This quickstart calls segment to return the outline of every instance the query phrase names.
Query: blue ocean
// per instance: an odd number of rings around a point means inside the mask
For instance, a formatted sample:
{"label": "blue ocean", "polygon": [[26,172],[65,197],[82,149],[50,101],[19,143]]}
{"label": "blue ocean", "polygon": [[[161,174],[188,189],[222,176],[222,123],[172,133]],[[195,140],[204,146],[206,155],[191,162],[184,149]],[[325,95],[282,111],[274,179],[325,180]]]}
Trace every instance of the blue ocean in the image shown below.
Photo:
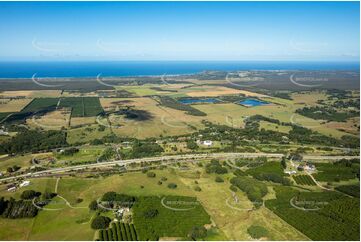
{"label": "blue ocean", "polygon": [[0,78],[30,78],[36,73],[37,77],[96,77],[99,73],[103,76],[117,76],[121,77],[128,76],[138,76],[161,75],[166,74],[170,75],[185,74],[192,74],[204,71],[224,71],[247,70],[336,70],[359,71],[359,62],[314,62],[292,61],[199,61],[25,61],[11,61],[7,62],[3,61],[0,64]]}

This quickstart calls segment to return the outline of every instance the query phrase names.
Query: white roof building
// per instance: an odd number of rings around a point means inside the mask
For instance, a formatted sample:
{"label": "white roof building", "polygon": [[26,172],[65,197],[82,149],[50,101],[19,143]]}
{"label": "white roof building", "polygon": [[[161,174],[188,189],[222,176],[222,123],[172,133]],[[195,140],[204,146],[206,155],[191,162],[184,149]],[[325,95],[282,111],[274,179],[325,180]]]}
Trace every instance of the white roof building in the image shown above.
{"label": "white roof building", "polygon": [[210,146],[212,146],[213,142],[209,140],[205,140],[204,142],[203,140],[203,145]]}
{"label": "white roof building", "polygon": [[291,175],[292,174],[296,174],[297,172],[293,170],[289,171],[284,171],[285,173]]}
{"label": "white roof building", "polygon": [[16,189],[16,187],[14,186],[12,187],[10,187],[6,190],[10,192],[12,191],[15,191]]}
{"label": "white roof building", "polygon": [[18,186],[22,187],[30,185],[30,181],[24,181]]}

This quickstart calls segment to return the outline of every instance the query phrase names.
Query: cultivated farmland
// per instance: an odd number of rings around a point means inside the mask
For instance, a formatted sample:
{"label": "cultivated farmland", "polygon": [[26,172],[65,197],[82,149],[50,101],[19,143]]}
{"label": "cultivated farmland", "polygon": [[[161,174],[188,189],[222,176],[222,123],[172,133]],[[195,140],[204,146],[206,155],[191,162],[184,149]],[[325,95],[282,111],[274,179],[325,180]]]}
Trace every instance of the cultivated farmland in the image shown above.
{"label": "cultivated farmland", "polygon": [[102,241],[137,241],[137,234],[135,229],[134,224],[132,224],[116,222],[111,224],[111,228],[104,230],[100,230],[99,233],[99,240]]}
{"label": "cultivated farmland", "polygon": [[72,112],[71,116],[74,117],[87,117],[96,116],[100,114],[103,110],[97,97],[69,97],[65,98],[61,98],[59,105],[59,107],[70,108],[71,108]]}
{"label": "cultivated farmland", "polygon": [[280,187],[275,187],[276,193],[276,199],[266,201],[266,206],[284,220],[306,235],[311,239],[316,240],[359,240],[360,233],[359,220],[360,219],[358,210],[360,205],[359,199],[352,198],[348,198],[336,192],[303,192],[301,193],[292,188],[279,186]]}
{"label": "cultivated farmland", "polygon": [[310,176],[306,175],[296,175],[298,176],[293,176],[293,178],[297,184],[302,185],[314,186],[316,185],[315,183]]}

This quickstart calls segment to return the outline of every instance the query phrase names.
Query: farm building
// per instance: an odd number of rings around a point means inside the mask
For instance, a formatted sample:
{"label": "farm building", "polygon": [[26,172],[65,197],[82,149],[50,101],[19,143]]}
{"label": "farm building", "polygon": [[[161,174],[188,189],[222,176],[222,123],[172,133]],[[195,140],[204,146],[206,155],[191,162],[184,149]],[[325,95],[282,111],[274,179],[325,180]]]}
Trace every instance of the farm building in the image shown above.
{"label": "farm building", "polygon": [[291,171],[284,171],[284,173],[291,175],[291,174],[295,174],[298,173],[294,170],[289,170]]}
{"label": "farm building", "polygon": [[206,140],[202,142],[203,145],[208,146],[212,146],[213,144],[213,142],[209,140]]}
{"label": "farm building", "polygon": [[308,163],[307,163],[303,165],[300,165],[296,168],[299,170],[313,171],[317,170],[316,169],[315,165]]}
{"label": "farm building", "polygon": [[12,192],[16,191],[16,185],[14,184],[9,185],[7,187],[7,191]]}
{"label": "farm building", "polygon": [[30,181],[22,181],[24,182],[20,183],[20,185],[18,186],[23,187],[30,185]]}

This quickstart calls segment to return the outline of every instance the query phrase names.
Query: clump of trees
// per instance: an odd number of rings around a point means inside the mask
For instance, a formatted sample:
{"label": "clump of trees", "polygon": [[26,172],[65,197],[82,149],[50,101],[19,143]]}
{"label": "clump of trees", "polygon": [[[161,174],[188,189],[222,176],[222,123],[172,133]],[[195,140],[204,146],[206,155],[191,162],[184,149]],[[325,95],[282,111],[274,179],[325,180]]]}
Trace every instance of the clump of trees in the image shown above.
{"label": "clump of trees", "polygon": [[102,153],[98,159],[98,161],[107,161],[111,159],[115,156],[116,153],[113,148],[109,147],[105,149]]}
{"label": "clump of trees", "polygon": [[260,206],[263,201],[262,198],[266,195],[268,191],[267,186],[263,183],[252,178],[243,176],[245,177],[234,177],[230,180],[231,184],[237,187],[246,193],[249,200],[253,202],[254,202],[256,207]]}
{"label": "clump of trees", "polygon": [[197,186],[195,186],[194,190],[198,192],[202,191],[201,187]]}
{"label": "clump of trees", "polygon": [[273,173],[257,173],[259,174],[255,174],[254,177],[255,178],[259,180],[266,181],[274,182],[275,183],[279,183],[286,186],[291,185],[291,181],[288,179],[277,174]]}
{"label": "clump of trees", "polygon": [[248,234],[254,239],[260,239],[260,238],[268,236],[268,230],[265,228],[261,226],[255,225],[250,226],[247,230]]}
{"label": "clump of trees", "polygon": [[159,154],[164,151],[162,147],[156,143],[155,142],[147,141],[142,141],[142,142],[137,140],[137,141],[134,142],[132,147],[132,151],[126,154],[125,154],[127,158],[137,158],[146,157],[155,156]]}
{"label": "clump of trees", "polygon": [[224,174],[228,172],[227,168],[221,165],[218,159],[212,159],[210,163],[207,164],[205,168],[207,174],[208,173]]}
{"label": "clump of trees", "polygon": [[91,227],[93,229],[104,229],[108,228],[111,221],[112,220],[108,217],[99,215],[97,216],[92,220]]}
{"label": "clump of trees", "polygon": [[168,186],[168,188],[173,189],[177,188],[177,184],[173,183],[169,183]]}
{"label": "clump of trees", "polygon": [[204,239],[207,235],[207,230],[203,227],[205,226],[194,226],[189,233],[189,238],[192,240],[197,240]]}
{"label": "clump of trees", "polygon": [[20,199],[28,200],[32,199],[36,197],[38,197],[42,194],[39,192],[37,192],[33,190],[26,190],[24,191],[23,191],[20,197],[22,198]]}
{"label": "clump of trees", "polygon": [[187,143],[187,148],[193,150],[197,149],[199,147],[195,141],[193,140],[188,140]]}
{"label": "clump of trees", "polygon": [[0,215],[5,218],[15,219],[18,218],[29,218],[34,217],[36,216],[38,212],[38,208],[33,205],[32,201],[20,200],[16,200],[12,197],[8,200],[6,200],[2,197],[0,200]]}
{"label": "clump of trees", "polygon": [[284,157],[282,157],[281,161],[281,165],[283,168],[284,169],[288,168],[287,167],[286,158]]}
{"label": "clump of trees", "polygon": [[14,172],[18,171],[21,167],[17,166],[18,165],[13,165],[15,166],[9,167],[7,168],[7,172],[11,173]]}
{"label": "clump of trees", "polygon": [[215,180],[217,183],[221,183],[224,182],[223,178],[222,178],[218,176],[215,178]]}
{"label": "clump of trees", "polygon": [[147,177],[151,178],[155,178],[156,176],[157,175],[153,172],[147,172]]}
{"label": "clump of trees", "polygon": [[89,206],[88,206],[90,210],[94,211],[98,209],[98,204],[96,200],[94,200],[90,202]]}
{"label": "clump of trees", "polygon": [[318,119],[330,121],[343,122],[350,118],[360,116],[359,111],[355,111],[341,112],[337,111],[337,109],[332,107],[316,106],[314,107],[305,107],[301,109],[297,109],[296,112],[304,116],[314,119]]}
{"label": "clump of trees", "polygon": [[45,200],[49,200],[55,197],[56,195],[57,197],[57,194],[52,192],[46,191],[42,194],[42,198]]}

